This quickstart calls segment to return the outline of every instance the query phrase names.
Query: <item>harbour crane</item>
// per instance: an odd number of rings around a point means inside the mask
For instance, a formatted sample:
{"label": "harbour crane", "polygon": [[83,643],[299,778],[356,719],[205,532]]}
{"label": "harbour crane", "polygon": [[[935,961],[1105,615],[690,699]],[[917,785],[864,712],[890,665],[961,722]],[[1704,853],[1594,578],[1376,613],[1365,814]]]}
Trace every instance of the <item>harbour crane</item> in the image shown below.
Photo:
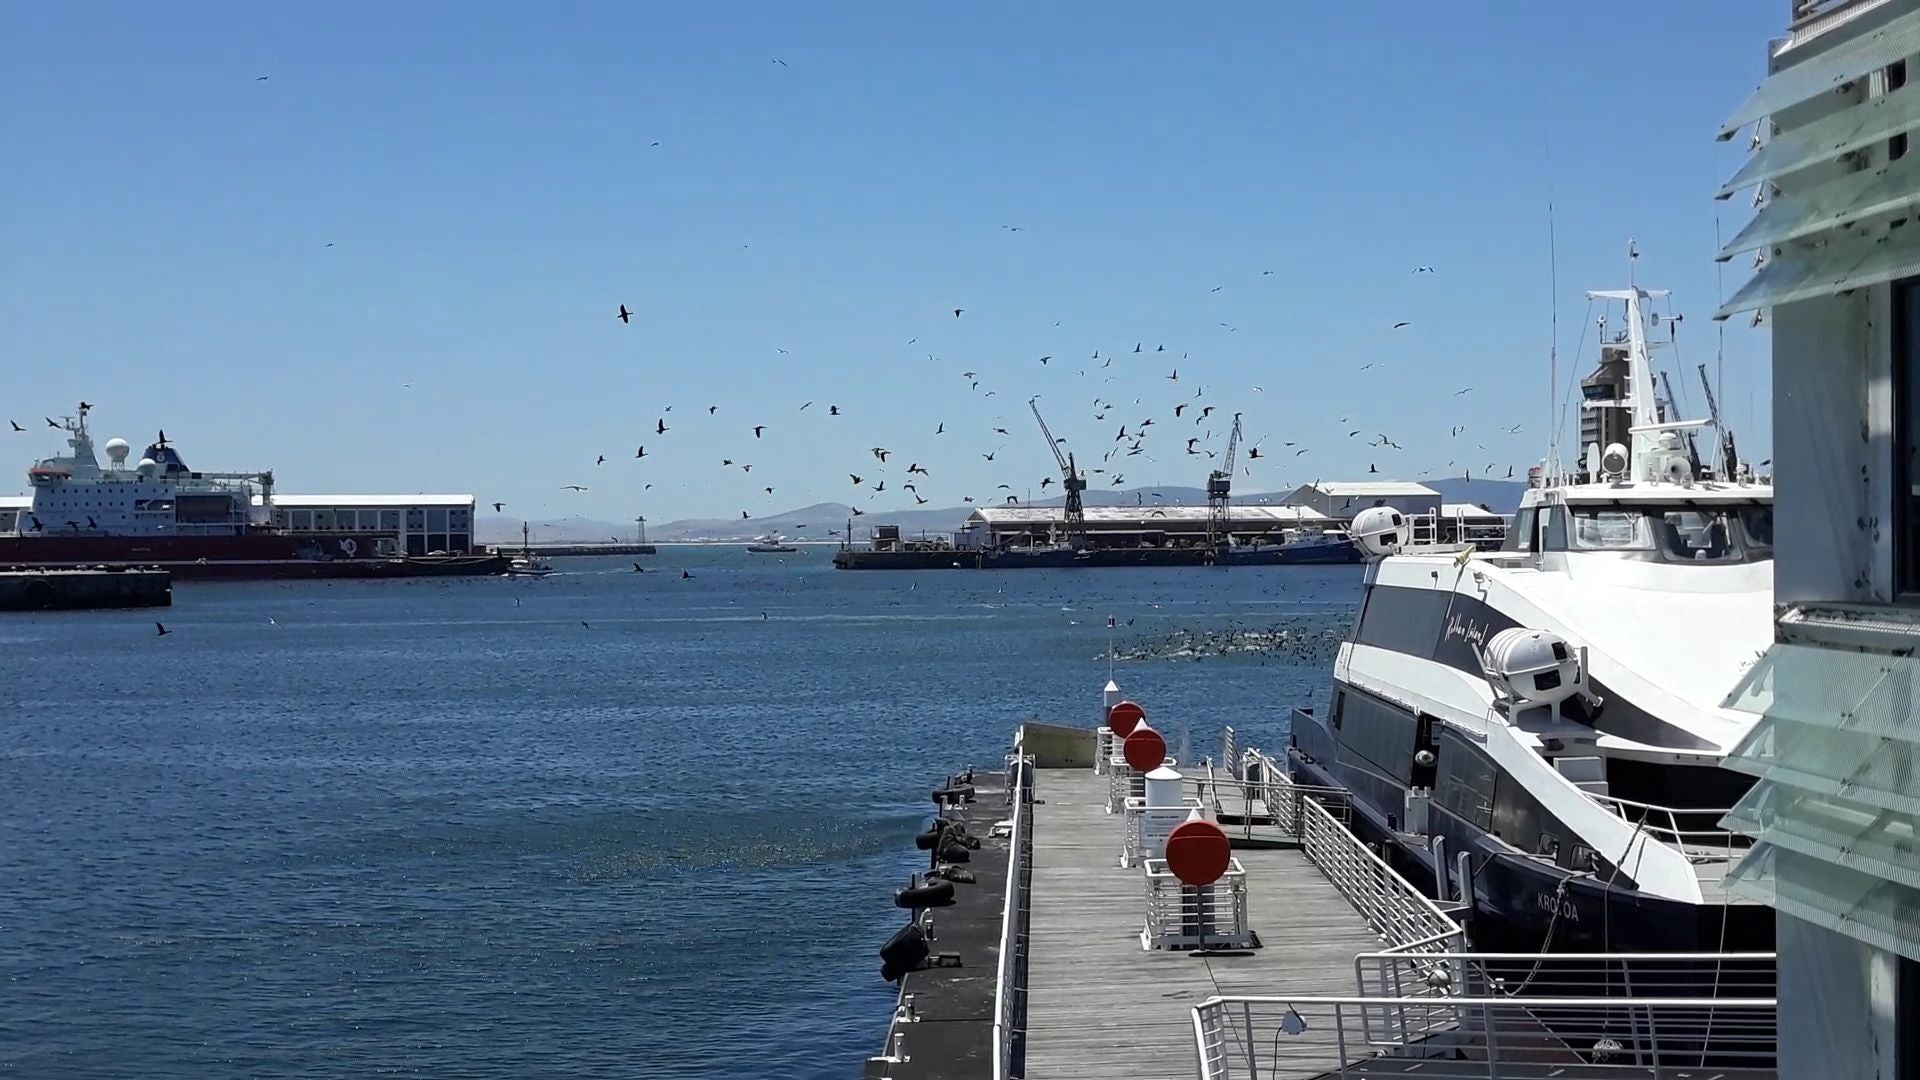
{"label": "harbour crane", "polygon": [[1087,486],[1086,478],[1079,472],[1072,451],[1063,452],[1060,448],[1060,441],[1056,440],[1037,406],[1037,401],[1030,401],[1031,409],[1061,472],[1065,501],[1064,511],[1066,539],[1069,546],[1077,550],[1086,547],[1085,517],[1082,494]]}
{"label": "harbour crane", "polygon": [[1207,530],[1209,547],[1217,549],[1227,542],[1230,526],[1229,510],[1231,482],[1238,446],[1242,433],[1241,414],[1236,413],[1220,468],[1210,471],[1206,485],[1208,504]]}
{"label": "harbour crane", "polygon": [[1739,461],[1733,433],[1723,422],[1708,374],[1706,365],[1702,363],[1698,367],[1706,399],[1710,419],[1720,439],[1721,462],[1719,476],[1724,479],[1731,479],[1738,473]]}

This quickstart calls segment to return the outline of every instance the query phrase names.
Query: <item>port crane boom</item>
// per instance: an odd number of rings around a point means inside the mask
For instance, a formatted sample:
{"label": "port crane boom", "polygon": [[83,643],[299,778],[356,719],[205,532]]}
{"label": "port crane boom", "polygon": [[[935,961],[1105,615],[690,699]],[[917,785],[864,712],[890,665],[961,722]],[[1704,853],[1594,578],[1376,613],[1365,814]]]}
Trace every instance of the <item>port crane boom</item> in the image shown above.
{"label": "port crane boom", "polygon": [[1070,547],[1079,549],[1085,546],[1085,520],[1082,494],[1086,487],[1086,480],[1078,470],[1072,452],[1060,450],[1060,441],[1056,440],[1037,406],[1037,401],[1030,401],[1030,407],[1060,470],[1065,497],[1064,509],[1066,540]]}
{"label": "port crane boom", "polygon": [[1720,464],[1720,477],[1731,478],[1738,474],[1739,462],[1733,433],[1723,422],[1708,374],[1706,365],[1701,363],[1698,368],[1706,398],[1710,420],[1720,438],[1720,450],[1722,457]]}
{"label": "port crane boom", "polygon": [[1235,413],[1221,468],[1210,471],[1206,485],[1208,504],[1208,542],[1210,547],[1218,548],[1227,541],[1230,525],[1229,515],[1231,480],[1242,430],[1240,413]]}

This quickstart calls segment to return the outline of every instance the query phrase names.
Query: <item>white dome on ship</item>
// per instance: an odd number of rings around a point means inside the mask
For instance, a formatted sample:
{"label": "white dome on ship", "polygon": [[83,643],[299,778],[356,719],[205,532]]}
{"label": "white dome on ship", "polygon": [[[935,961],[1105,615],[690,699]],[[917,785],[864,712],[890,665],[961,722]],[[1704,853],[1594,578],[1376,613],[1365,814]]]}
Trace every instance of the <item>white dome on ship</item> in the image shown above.
{"label": "white dome on ship", "polygon": [[144,475],[150,475],[157,469],[158,464],[154,459],[147,457],[143,457],[138,463],[137,468],[140,473]]}
{"label": "white dome on ship", "polygon": [[109,460],[116,465],[123,464],[130,453],[130,444],[122,438],[115,437],[108,440],[103,448]]}

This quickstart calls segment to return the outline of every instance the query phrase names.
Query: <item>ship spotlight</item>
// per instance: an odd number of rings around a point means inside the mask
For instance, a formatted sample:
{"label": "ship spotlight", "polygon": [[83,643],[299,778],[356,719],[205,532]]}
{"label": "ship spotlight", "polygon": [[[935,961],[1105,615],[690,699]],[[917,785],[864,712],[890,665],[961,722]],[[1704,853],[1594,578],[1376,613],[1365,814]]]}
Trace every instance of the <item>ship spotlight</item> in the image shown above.
{"label": "ship spotlight", "polygon": [[1609,478],[1618,479],[1626,472],[1629,464],[1628,452],[1625,446],[1617,442],[1607,445],[1601,456],[1601,469]]}

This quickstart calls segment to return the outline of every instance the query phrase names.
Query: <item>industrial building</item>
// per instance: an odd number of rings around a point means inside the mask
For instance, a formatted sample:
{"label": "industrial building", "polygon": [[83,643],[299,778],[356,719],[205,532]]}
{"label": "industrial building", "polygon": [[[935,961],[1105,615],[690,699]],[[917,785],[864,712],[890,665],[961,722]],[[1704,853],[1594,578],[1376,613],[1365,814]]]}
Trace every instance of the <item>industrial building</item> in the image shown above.
{"label": "industrial building", "polygon": [[273,498],[273,522],[277,527],[296,532],[392,532],[397,539],[399,551],[415,556],[438,552],[463,555],[475,549],[473,534],[476,498],[470,494],[371,495],[367,494],[296,495],[276,494]]}
{"label": "industrial building", "polygon": [[1373,507],[1387,506],[1409,515],[1434,515],[1441,511],[1442,499],[1438,492],[1422,484],[1396,481],[1323,481],[1301,486],[1281,501],[1283,506],[1310,509],[1326,518],[1347,523],[1360,512]]}
{"label": "industrial building", "polygon": [[[273,498],[273,525],[289,531],[323,533],[346,532],[378,532],[394,534],[398,549],[410,555],[424,555],[434,552],[465,554],[475,550],[473,533],[476,499],[472,494],[371,495],[365,494],[307,495],[276,494]],[[0,496],[0,535],[12,534],[18,530],[20,514],[32,506],[31,495]],[[254,506],[262,506],[262,499],[255,495]]]}
{"label": "industrial building", "polygon": [[[1207,543],[1209,512],[1205,506],[1103,506],[1084,509],[1085,527],[1089,543],[1095,547],[1192,546]],[[969,550],[1038,546],[1065,540],[1065,511],[1058,507],[982,507],[972,512],[954,539],[954,547]],[[1232,506],[1227,511],[1228,533],[1238,541],[1249,542],[1259,539],[1278,543],[1286,530],[1321,530],[1339,524],[1310,508],[1282,506]]]}

